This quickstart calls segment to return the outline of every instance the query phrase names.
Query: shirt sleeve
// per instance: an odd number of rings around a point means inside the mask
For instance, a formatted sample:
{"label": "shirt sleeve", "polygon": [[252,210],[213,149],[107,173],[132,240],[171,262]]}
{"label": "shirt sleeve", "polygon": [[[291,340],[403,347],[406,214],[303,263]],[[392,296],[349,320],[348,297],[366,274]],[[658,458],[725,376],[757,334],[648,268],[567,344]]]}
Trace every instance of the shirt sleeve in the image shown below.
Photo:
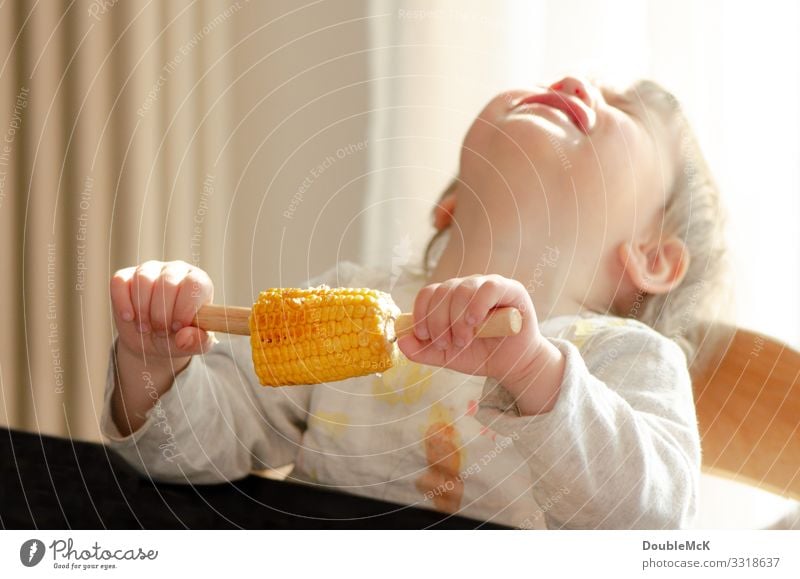
{"label": "shirt sleeve", "polygon": [[[100,431],[107,438],[109,446],[145,476],[165,482],[190,483],[209,483],[233,480],[246,476],[254,469],[273,468],[295,462],[306,427],[314,386],[295,386],[280,388],[262,387],[254,373],[249,338],[240,336],[222,336],[207,354],[193,356],[187,367],[176,376],[170,389],[162,395],[147,413],[145,424],[128,436],[122,436],[111,418],[110,402],[116,383],[116,370],[113,347],[111,352]],[[359,265],[345,261],[309,280],[306,285],[345,285],[360,272]],[[142,387],[147,388],[147,374],[142,376]]]}
{"label": "shirt sleeve", "polygon": [[[145,423],[130,436],[121,436],[111,417],[110,402],[115,384],[115,368],[113,350],[109,366],[101,427],[110,447],[145,476],[165,482],[188,483],[209,483],[240,479],[255,469],[273,468],[294,462],[306,426],[307,410],[310,403],[311,387],[264,388],[259,383],[252,369],[247,337],[236,336],[221,340],[207,354],[194,356],[187,367],[176,376],[170,389],[161,396],[147,413]],[[146,373],[142,377],[142,387],[147,388],[147,377]]]}
{"label": "shirt sleeve", "polygon": [[519,416],[513,397],[495,379],[487,379],[477,417],[483,424],[501,434],[510,437],[525,458],[532,474],[532,491],[545,516],[549,528],[684,528],[690,526],[695,513],[700,471],[700,444],[690,379],[684,354],[675,343],[646,327],[628,326],[601,331],[584,345],[583,353],[567,340],[551,339],[566,358],[566,367],[557,403],[550,412],[535,416]]}

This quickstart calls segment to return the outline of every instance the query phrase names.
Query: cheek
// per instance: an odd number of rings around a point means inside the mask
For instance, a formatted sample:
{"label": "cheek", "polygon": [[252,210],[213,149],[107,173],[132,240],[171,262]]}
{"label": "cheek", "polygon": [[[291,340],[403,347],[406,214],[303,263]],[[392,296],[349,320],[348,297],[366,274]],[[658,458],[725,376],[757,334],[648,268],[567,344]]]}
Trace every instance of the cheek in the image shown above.
{"label": "cheek", "polygon": [[639,204],[636,197],[640,190],[637,164],[639,141],[635,134],[623,132],[623,127],[611,127],[610,131],[603,127],[589,138],[582,141],[571,148],[563,147],[571,166],[566,173],[566,192],[573,198],[581,235],[591,239],[603,239],[624,236],[629,226],[634,221]]}
{"label": "cheek", "polygon": [[628,118],[624,121],[609,123],[592,136],[590,157],[584,153],[581,157],[579,178],[587,189],[593,187],[607,198],[607,204],[612,207],[626,206],[634,201],[643,177],[651,172],[651,163],[649,157],[649,145]]}
{"label": "cheek", "polygon": [[611,141],[611,145],[606,153],[604,161],[610,181],[619,192],[618,196],[621,203],[637,206],[640,212],[652,210],[654,201],[661,198],[666,184],[660,167],[668,167],[670,160],[661,158],[652,139],[639,127],[624,126],[622,131]]}
{"label": "cheek", "polygon": [[584,187],[588,190],[592,189],[591,181],[595,182],[596,195],[587,199],[586,206],[592,205],[597,214],[602,213],[610,236],[622,239],[629,238],[641,222],[648,222],[660,207],[661,192],[664,188],[657,169],[657,160],[654,155],[654,149],[651,139],[635,130],[627,130],[624,134],[619,131],[605,140],[602,147],[597,147],[599,163],[593,175],[587,171]]}

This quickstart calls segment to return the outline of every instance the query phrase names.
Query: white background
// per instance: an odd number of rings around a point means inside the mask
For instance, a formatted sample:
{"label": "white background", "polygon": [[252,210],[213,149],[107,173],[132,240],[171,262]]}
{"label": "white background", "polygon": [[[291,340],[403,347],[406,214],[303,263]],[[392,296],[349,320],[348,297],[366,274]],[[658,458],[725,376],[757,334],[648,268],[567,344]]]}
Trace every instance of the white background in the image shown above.
{"label": "white background", "polygon": [[[507,531],[399,532],[260,531],[248,532],[198,531],[79,531],[75,532],[11,531],[0,534],[0,570],[8,577],[171,577],[195,575],[236,577],[265,576],[404,578],[413,577],[502,577],[546,575],[564,577],[623,577],[642,576],[665,577],[798,577],[800,562],[796,549],[797,533],[777,531],[732,533],[721,531],[688,532],[624,531],[617,532],[589,531],[556,532]],[[155,561],[122,561],[114,570],[54,570],[49,545],[54,539],[73,539],[75,550],[89,548],[96,542],[105,549],[156,549],[160,553]],[[777,567],[725,569],[642,569],[644,560],[722,560],[730,557],[781,557]],[[21,565],[19,551],[23,541],[33,538],[43,541],[48,549],[42,562],[28,569]],[[709,540],[709,551],[643,551],[644,540],[654,543]]]}

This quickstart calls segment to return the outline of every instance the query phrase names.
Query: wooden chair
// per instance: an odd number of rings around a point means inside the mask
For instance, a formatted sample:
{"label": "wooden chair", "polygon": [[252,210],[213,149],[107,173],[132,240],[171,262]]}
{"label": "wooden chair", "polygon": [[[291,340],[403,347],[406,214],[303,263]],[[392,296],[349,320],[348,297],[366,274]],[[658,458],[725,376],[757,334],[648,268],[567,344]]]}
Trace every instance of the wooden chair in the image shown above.
{"label": "wooden chair", "polygon": [[728,477],[783,496],[800,500],[800,353],[774,339],[743,329],[717,326],[706,331],[709,355],[701,355],[691,370],[703,451],[703,467],[710,473]]}

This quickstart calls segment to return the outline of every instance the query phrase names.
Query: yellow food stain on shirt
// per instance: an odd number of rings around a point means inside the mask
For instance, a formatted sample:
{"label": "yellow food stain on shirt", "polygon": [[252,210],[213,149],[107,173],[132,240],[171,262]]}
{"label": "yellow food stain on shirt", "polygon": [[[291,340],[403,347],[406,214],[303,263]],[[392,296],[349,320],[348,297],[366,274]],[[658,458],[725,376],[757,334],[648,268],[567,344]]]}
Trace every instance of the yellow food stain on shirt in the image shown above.
{"label": "yellow food stain on shirt", "polygon": [[309,427],[321,430],[331,437],[336,437],[341,435],[350,424],[350,419],[347,414],[339,412],[335,412],[317,411],[309,417]]}
{"label": "yellow food stain on shirt", "polygon": [[380,375],[372,376],[372,393],[374,397],[390,405],[402,404],[412,405],[418,402],[431,385],[431,368],[420,364],[410,363],[394,366]]}
{"label": "yellow food stain on shirt", "polygon": [[441,511],[453,513],[460,508],[464,490],[464,482],[460,474],[462,463],[462,456],[460,436],[449,413],[442,405],[437,403],[433,406],[429,415],[423,441],[428,468],[416,482],[417,489],[427,498],[432,499],[435,507]]}
{"label": "yellow food stain on shirt", "polygon": [[572,335],[567,337],[578,349],[582,348],[586,341],[591,338],[594,334],[603,329],[610,327],[624,326],[629,324],[628,320],[620,319],[609,319],[605,318],[586,318],[577,320],[574,324],[573,328]]}

